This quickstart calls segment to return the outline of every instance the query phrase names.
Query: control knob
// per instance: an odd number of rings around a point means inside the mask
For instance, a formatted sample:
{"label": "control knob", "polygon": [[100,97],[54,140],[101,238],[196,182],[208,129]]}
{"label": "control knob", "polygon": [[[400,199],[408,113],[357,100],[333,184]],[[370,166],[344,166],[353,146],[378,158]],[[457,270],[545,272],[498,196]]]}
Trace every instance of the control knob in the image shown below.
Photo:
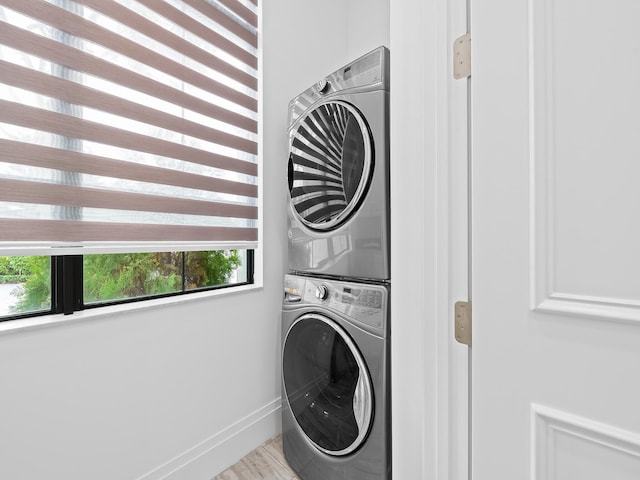
{"label": "control knob", "polygon": [[320,285],[316,287],[315,295],[317,299],[322,300],[323,300],[327,299],[329,292],[326,286],[324,285]]}
{"label": "control knob", "polygon": [[326,93],[328,91],[329,87],[329,83],[327,79],[324,79],[317,81],[315,87],[318,92],[322,94]]}

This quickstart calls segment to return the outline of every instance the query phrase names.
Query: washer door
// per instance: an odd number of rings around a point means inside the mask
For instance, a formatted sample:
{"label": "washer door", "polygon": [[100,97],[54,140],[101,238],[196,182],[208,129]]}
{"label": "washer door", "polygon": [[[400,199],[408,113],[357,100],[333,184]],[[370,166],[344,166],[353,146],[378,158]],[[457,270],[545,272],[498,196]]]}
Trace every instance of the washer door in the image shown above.
{"label": "washer door", "polygon": [[354,342],[343,329],[330,319],[317,314],[306,314],[297,319],[290,328],[284,341],[283,354],[283,382],[288,403],[300,428],[312,443],[321,451],[331,455],[346,455],[356,450],[365,440],[373,419],[373,397],[370,377],[364,361]]}
{"label": "washer door", "polygon": [[342,101],[328,101],[319,105],[302,117],[294,130],[290,133],[289,169],[288,174],[291,203],[298,219],[309,228],[320,231],[333,230],[345,222],[358,207],[368,188],[373,166],[373,149],[371,136],[367,123],[359,111],[349,103]]}

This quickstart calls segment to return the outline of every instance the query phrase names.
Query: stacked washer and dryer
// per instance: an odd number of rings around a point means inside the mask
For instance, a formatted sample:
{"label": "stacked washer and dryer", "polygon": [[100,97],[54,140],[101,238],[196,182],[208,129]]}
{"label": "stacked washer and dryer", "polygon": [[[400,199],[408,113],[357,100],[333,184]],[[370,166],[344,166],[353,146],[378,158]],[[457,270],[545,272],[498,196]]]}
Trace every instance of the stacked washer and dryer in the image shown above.
{"label": "stacked washer and dryer", "polygon": [[286,459],[302,480],[387,480],[391,478],[390,379],[390,332],[389,309],[390,281],[389,217],[389,50],[380,47],[333,73],[293,99],[289,105],[289,153],[288,176],[289,198],[289,272],[285,277],[282,322],[283,446]]}

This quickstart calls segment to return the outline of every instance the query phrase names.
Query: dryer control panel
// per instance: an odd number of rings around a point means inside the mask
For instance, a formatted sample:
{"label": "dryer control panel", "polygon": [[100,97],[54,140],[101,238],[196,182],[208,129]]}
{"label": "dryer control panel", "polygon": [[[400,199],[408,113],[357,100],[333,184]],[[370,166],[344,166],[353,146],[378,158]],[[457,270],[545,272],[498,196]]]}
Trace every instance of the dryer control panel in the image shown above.
{"label": "dryer control panel", "polygon": [[388,286],[340,281],[311,277],[303,277],[292,275],[286,275],[284,287],[284,304],[302,306],[317,305],[329,311],[336,312],[349,317],[353,322],[377,333],[386,331],[386,321],[388,310]]}
{"label": "dryer control panel", "polygon": [[289,125],[291,126],[307,109],[327,96],[344,93],[354,89],[366,91],[380,90],[389,91],[389,82],[390,71],[389,50],[385,47],[379,47],[364,55],[342,68],[321,79],[315,84],[304,91],[291,100],[289,104]]}

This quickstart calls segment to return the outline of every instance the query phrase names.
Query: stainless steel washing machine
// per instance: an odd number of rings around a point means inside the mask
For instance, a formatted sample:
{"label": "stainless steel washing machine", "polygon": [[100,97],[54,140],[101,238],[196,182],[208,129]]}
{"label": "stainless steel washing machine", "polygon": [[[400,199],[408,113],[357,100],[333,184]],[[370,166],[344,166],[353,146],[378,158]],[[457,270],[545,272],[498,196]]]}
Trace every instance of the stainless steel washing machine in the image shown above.
{"label": "stainless steel washing machine", "polygon": [[282,320],[282,379],[283,391],[282,428],[283,446],[286,459],[302,480],[389,480],[391,476],[388,309],[389,289],[386,285],[336,281],[312,277],[285,275]]}
{"label": "stainless steel washing machine", "polygon": [[331,74],[292,100],[289,105],[289,151],[288,174],[289,200],[289,271],[327,276],[382,280],[390,280],[389,246],[389,51],[384,47],[380,47]]}

